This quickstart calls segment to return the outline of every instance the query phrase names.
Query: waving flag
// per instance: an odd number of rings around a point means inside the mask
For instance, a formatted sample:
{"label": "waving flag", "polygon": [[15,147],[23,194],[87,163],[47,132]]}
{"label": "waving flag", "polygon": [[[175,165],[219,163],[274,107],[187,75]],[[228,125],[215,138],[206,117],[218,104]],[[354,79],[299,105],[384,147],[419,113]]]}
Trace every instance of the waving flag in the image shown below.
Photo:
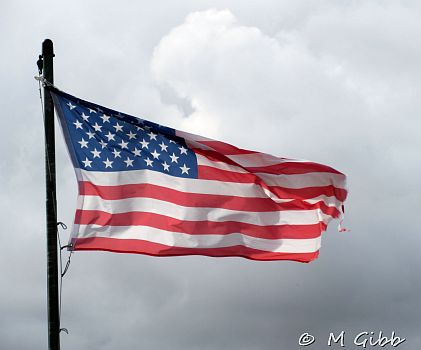
{"label": "waving flag", "polygon": [[84,101],[55,89],[52,94],[79,184],[79,197],[71,239],[72,250],[100,250],[146,254],[156,256],[203,255],[216,257],[235,256],[258,260],[290,260],[309,262],[317,257],[321,243],[321,234],[332,219],[339,217],[347,194],[344,175],[331,167],[311,162],[275,157],[267,154],[241,149],[225,143],[186,133]]}

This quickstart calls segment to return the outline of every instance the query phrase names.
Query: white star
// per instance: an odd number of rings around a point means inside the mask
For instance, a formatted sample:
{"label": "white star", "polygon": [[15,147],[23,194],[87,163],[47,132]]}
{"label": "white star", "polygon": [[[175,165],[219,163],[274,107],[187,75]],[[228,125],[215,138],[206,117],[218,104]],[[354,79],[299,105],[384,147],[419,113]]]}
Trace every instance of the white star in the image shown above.
{"label": "white star", "polygon": [[139,156],[139,158],[141,154],[141,150],[139,150],[136,148],[134,148],[133,151],[132,151],[135,156]]}
{"label": "white star", "polygon": [[108,122],[109,122],[110,116],[109,116],[105,114],[104,114],[100,117],[103,121],[103,123]]}
{"label": "white star", "polygon": [[72,110],[77,107],[75,105],[71,105],[73,104],[69,101],[67,104],[68,105],[70,110]]}
{"label": "white star", "polygon": [[111,133],[111,132],[108,132],[108,134],[104,136],[108,139],[108,141],[114,140],[115,142],[114,136],[116,135]]}
{"label": "white star", "polygon": [[129,140],[134,139],[132,138],[136,138],[137,135],[130,130],[131,131],[127,134],[126,134],[129,138]]}
{"label": "white star", "polygon": [[142,148],[144,148],[148,149],[148,146],[149,142],[148,142],[143,139],[144,140],[138,142],[142,145]]}
{"label": "white star", "polygon": [[115,128],[116,132],[121,131],[122,131],[123,127],[123,126],[118,124],[118,123],[117,121],[116,125],[112,126]]}
{"label": "white star", "polygon": [[160,154],[155,151],[157,150],[155,150],[150,154],[154,157],[152,158],[159,159]]}
{"label": "white star", "polygon": [[174,154],[170,155],[171,160],[172,164],[173,162],[178,163],[178,158],[180,158],[173,153]]}
{"label": "white star", "polygon": [[76,127],[76,129],[84,129],[82,127],[82,123],[77,120],[73,123]]}
{"label": "white star", "polygon": [[105,148],[107,145],[107,143],[103,140],[102,139],[99,143],[101,144],[102,148]]}
{"label": "white star", "polygon": [[112,168],[112,165],[113,161],[110,161],[107,157],[106,161],[103,161],[104,165],[105,163],[105,168],[109,168],[108,167]]}
{"label": "white star", "polygon": [[97,113],[96,110],[88,108],[90,113],[95,113],[96,114]]}
{"label": "white star", "polygon": [[167,150],[168,146],[164,144],[163,140],[161,144],[158,145],[161,147],[161,151],[163,151],[167,152]]}
{"label": "white star", "polygon": [[97,131],[101,132],[102,126],[98,125],[98,123],[95,123],[93,126],[93,127],[95,130],[95,131],[99,132]]}
{"label": "white star", "polygon": [[164,166],[164,171],[169,171],[169,169],[170,165],[169,165],[165,162],[163,163],[162,164],[163,168]]}
{"label": "white star", "polygon": [[78,142],[81,146],[81,148],[88,148],[88,142],[86,141],[82,138],[80,142],[79,140]]}
{"label": "white star", "polygon": [[174,140],[170,139],[169,142],[172,143],[176,144],[176,142]]}
{"label": "white star", "polygon": [[86,132],[87,136],[88,134],[89,139],[95,138],[94,137],[95,135],[96,134],[90,131]]}
{"label": "white star", "polygon": [[153,161],[149,159],[149,156],[147,159],[145,159],[146,164],[147,162],[147,166],[149,166],[153,167]]}
{"label": "white star", "polygon": [[96,148],[92,151],[90,151],[93,155],[94,158],[98,157],[99,159],[100,157],[101,151],[97,151]]}
{"label": "white star", "polygon": [[115,158],[120,157],[122,157],[120,155],[121,151],[117,151],[115,148],[113,152],[112,152]]}
{"label": "white star", "polygon": [[158,140],[156,138],[157,134],[155,134],[152,132],[151,132],[147,134],[150,138],[150,140],[155,139],[153,140]]}
{"label": "white star", "polygon": [[143,130],[141,131],[145,130],[141,127],[139,126],[136,126],[136,128],[138,131]]}
{"label": "white star", "polygon": [[188,175],[188,170],[189,172],[190,168],[186,167],[185,163],[183,167],[180,167],[180,168],[182,172],[183,175],[184,173]]}
{"label": "white star", "polygon": [[150,130],[152,128],[150,126],[144,125],[143,124],[143,128],[147,130]]}
{"label": "white star", "polygon": [[133,164],[132,164],[134,160],[133,160],[128,157],[127,158],[124,162],[126,163],[126,167],[132,166],[133,168]]}
{"label": "white star", "polygon": [[82,113],[82,117],[84,121],[88,121],[89,117],[90,116],[83,114],[85,113]]}
{"label": "white star", "polygon": [[127,144],[128,146],[128,142],[124,142],[124,140],[122,140],[121,143],[117,144],[123,149],[128,149]]}
{"label": "white star", "polygon": [[85,167],[91,167],[91,163],[93,162],[86,157],[87,158],[83,161],[81,162],[83,162]]}
{"label": "white star", "polygon": [[184,154],[183,153],[187,155],[187,149],[182,146],[180,148],[179,146],[180,152],[180,154]]}

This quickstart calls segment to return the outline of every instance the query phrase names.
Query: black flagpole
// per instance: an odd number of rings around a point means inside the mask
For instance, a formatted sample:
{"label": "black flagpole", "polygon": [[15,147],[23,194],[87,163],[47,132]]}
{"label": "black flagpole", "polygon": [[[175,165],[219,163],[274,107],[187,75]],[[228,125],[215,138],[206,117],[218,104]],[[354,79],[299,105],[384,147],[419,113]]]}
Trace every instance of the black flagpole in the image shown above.
{"label": "black flagpole", "polygon": [[[60,331],[59,302],[58,273],[57,226],[56,184],[55,153],[54,112],[54,107],[52,97],[44,85],[44,119],[45,141],[45,157],[46,179],[46,211],[47,233],[47,290],[48,324],[48,350],[60,350],[60,339],[59,335]],[[52,84],[54,83],[53,70],[53,58],[54,56],[53,43],[50,39],[45,39],[42,45],[43,76],[46,81]]]}

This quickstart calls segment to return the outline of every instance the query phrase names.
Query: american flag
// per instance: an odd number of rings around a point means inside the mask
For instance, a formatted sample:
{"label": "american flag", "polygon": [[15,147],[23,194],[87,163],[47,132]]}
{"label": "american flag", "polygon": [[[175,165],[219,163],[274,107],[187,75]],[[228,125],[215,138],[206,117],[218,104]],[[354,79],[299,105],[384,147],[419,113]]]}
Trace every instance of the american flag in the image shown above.
{"label": "american flag", "polygon": [[321,235],[331,220],[340,217],[346,196],[345,175],[330,167],[312,162],[277,157],[258,152],[241,149],[226,143],[183,132],[106,108],[77,98],[55,89],[52,94],[63,132],[75,170],[79,186],[78,203],[70,242],[73,250],[99,250],[146,254],[156,256],[203,255],[216,257],[235,256],[258,260],[290,260],[309,262],[317,258],[321,244]]}

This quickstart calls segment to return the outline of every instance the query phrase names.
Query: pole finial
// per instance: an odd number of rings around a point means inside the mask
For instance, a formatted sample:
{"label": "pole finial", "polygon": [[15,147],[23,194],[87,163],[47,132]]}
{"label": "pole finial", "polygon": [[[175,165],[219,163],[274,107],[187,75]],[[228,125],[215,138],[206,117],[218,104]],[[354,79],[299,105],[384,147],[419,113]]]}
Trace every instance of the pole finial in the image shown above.
{"label": "pole finial", "polygon": [[43,56],[44,56],[48,55],[53,57],[55,56],[54,53],[53,44],[52,40],[48,39],[45,39],[42,44],[42,52]]}

